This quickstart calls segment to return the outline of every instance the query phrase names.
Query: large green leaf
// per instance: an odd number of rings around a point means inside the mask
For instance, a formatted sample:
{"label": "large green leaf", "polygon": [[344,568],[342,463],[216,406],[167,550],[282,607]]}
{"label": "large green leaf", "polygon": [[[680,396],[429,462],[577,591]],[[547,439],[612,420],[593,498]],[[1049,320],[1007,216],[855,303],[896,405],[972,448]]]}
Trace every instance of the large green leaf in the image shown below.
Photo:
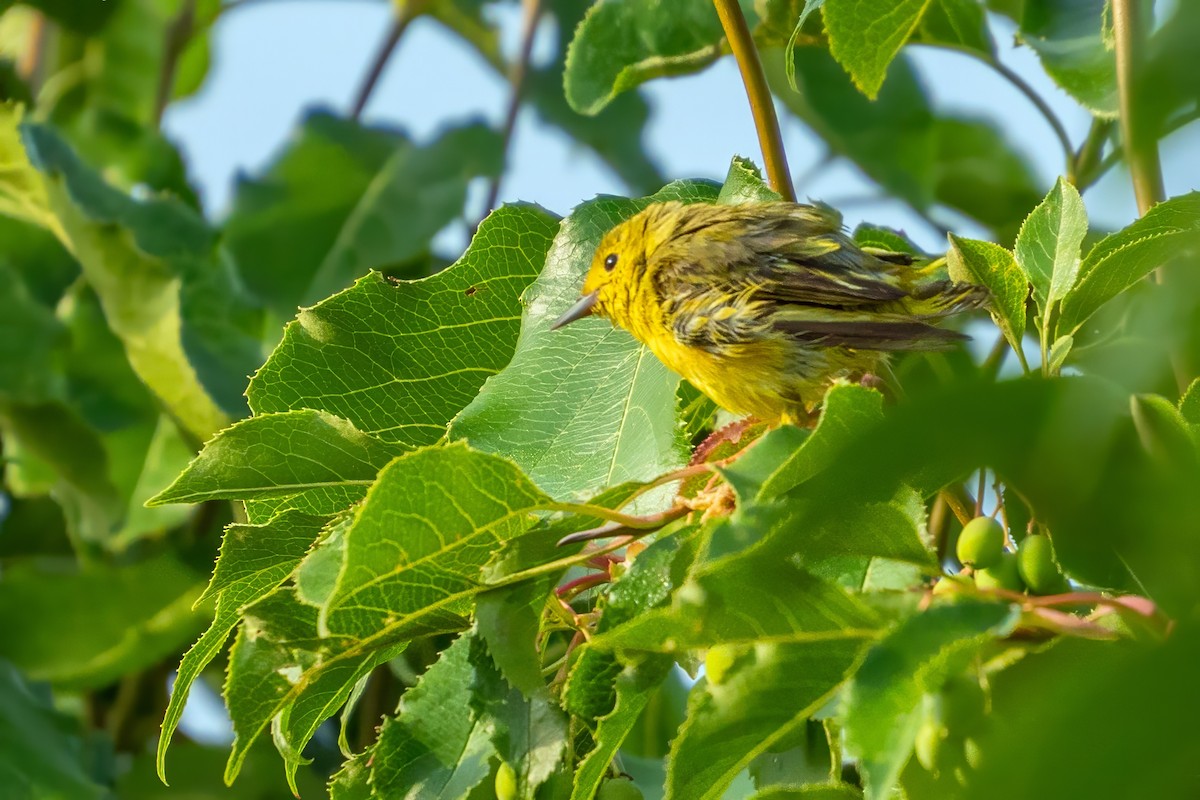
{"label": "large green leaf", "polygon": [[1104,27],[1111,24],[1111,15],[1106,9],[1106,0],[1028,0],[1024,5],[1019,34],[1020,39],[1037,53],[1045,70],[1058,84],[1095,115],[1113,117],[1118,112],[1115,56],[1109,33]]}
{"label": "large green leaf", "polygon": [[216,598],[216,612],[211,625],[182,658],[161,728],[157,753],[158,776],[165,781],[167,749],[182,714],[192,684],[221,650],[238,622],[243,608],[274,589],[288,577],[314,542],[324,523],[321,518],[290,512],[279,516],[266,525],[234,525],[226,530],[218,560],[211,580],[201,599]]}
{"label": "large green leaf", "polygon": [[246,374],[259,360],[258,348],[247,331],[255,316],[238,293],[234,276],[216,248],[214,234],[189,209],[172,200],[152,199],[141,203],[114,189],[81,162],[59,136],[46,126],[25,126],[25,140],[32,162],[43,172],[50,199],[67,246],[80,261],[101,302],[110,327],[121,339],[134,370],[196,438],[205,439],[243,406],[240,375]]}
{"label": "large green leaf", "polygon": [[556,497],[583,495],[629,480],[647,480],[679,464],[674,413],[676,377],[630,335],[598,319],[586,319],[554,332],[549,325],[575,301],[598,241],[610,228],[655,200],[712,201],[717,189],[709,183],[679,182],[644,200],[601,198],[580,206],[564,223],[546,259],[546,267],[524,296],[525,313],[515,355],[507,368],[486,383],[478,397],[459,414],[450,427],[451,438],[467,440],[474,448],[511,457],[545,492]]}
{"label": "large green leaf", "polygon": [[404,694],[395,717],[384,721],[370,766],[370,779],[376,796],[384,800],[399,799],[459,800],[488,776],[493,751],[488,723],[469,712],[476,672],[469,658],[472,642],[471,636],[464,635],[443,651],[439,659],[422,677],[419,683]]}
{"label": "large green leaf", "polygon": [[69,686],[91,688],[104,686],[122,675],[150,666],[185,643],[202,625],[202,617],[191,608],[202,592],[201,576],[169,553],[123,567],[94,567],[78,572],[55,570],[34,563],[6,566],[5,579],[0,585],[0,623],[6,633],[0,641],[0,655],[12,661],[31,677]]}
{"label": "large green leaf", "polygon": [[1104,238],[1089,251],[1080,266],[1077,285],[1064,301],[1057,329],[1059,335],[1074,333],[1104,304],[1135,284],[1155,269],[1183,253],[1194,252],[1200,245],[1200,193],[1194,192],[1165,201],[1154,207],[1143,217],[1124,229]]}
{"label": "large green leaf", "polygon": [[877,97],[890,63],[915,30],[931,0],[826,0],[822,6],[822,14],[829,39],[830,52],[852,77],[856,86],[868,97],[873,99]]}
{"label": "large green leaf", "polygon": [[407,449],[360,432],[344,419],[320,411],[292,411],[257,416],[239,422],[215,436],[176,481],[149,501],[151,505],[174,503],[197,503],[213,499],[258,499],[284,496],[295,502],[303,494],[310,507],[323,507],[333,514],[362,497],[379,472],[389,461]]}
{"label": "large green leaf", "polygon": [[729,671],[718,682],[712,679],[696,685],[689,698],[687,719],[674,740],[668,762],[667,797],[679,800],[708,800],[721,797],[734,778],[756,758],[799,728],[830,699],[858,661],[864,646],[860,639],[822,642],[782,643],[765,642],[742,651]]}
{"label": "large green leaf", "polygon": [[722,26],[711,3],[689,1],[673,4],[664,4],[650,0],[599,0],[590,9],[576,30],[568,51],[563,76],[566,97],[572,108],[581,113],[593,114],[601,110],[617,95],[653,78],[693,72],[706,66],[721,54]]}
{"label": "large green leaf", "polygon": [[1019,613],[1008,605],[963,602],[934,607],[906,621],[871,650],[849,686],[845,699],[845,723],[848,746],[858,755],[868,798],[887,798],[910,754],[920,721],[919,708],[924,693],[939,691],[947,677],[960,671],[987,641],[1008,634],[1014,629]]}
{"label": "large green leaf", "polygon": [[60,388],[54,367],[57,354],[64,343],[65,330],[52,311],[34,298],[17,272],[0,260],[0,406],[11,402],[30,403],[41,402],[55,396]]}
{"label": "large green leaf", "polygon": [[55,709],[49,692],[29,685],[13,664],[0,660],[0,783],[13,798],[68,797],[80,800],[98,800],[112,796],[102,782],[102,776],[92,774],[94,761],[100,752],[92,753],[77,720]]}
{"label": "large green leaf", "polygon": [[838,587],[811,575],[791,563],[771,557],[762,558],[751,552],[709,563],[680,586],[668,607],[647,611],[592,640],[591,647],[671,652],[706,648],[718,644],[753,644],[761,642],[806,643],[847,639],[860,640],[873,636],[881,624],[872,612]]}
{"label": "large green leaf", "polygon": [[449,419],[474,397],[486,378],[500,370],[511,358],[520,322],[520,294],[541,269],[553,234],[554,219],[533,206],[507,206],[493,213],[482,223],[468,250],[457,263],[431,278],[393,284],[376,274],[363,278],[351,288],[303,312],[287,328],[281,343],[252,381],[247,394],[255,414],[317,408],[351,421],[358,430],[412,448],[439,440]]}

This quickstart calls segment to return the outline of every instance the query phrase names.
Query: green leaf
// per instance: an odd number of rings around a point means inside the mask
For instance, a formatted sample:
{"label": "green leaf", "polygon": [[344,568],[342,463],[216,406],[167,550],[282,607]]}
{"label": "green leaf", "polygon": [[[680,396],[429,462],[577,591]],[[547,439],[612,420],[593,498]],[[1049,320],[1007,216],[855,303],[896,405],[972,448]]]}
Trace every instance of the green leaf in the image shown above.
{"label": "green leaf", "polygon": [[712,201],[717,190],[709,183],[682,182],[670,185],[652,197],[639,200],[601,198],[579,206],[564,223],[546,259],[545,268],[523,297],[525,312],[516,351],[509,366],[485,384],[478,397],[459,414],[450,427],[451,439],[466,439],[474,448],[510,457],[548,494],[555,497],[592,494],[598,489],[632,480],[648,480],[678,465],[680,457],[676,444],[675,391],[679,379],[628,334],[599,319],[585,319],[555,332],[549,326],[578,296],[583,277],[601,237],[613,226],[654,201]]}
{"label": "green leaf", "polygon": [[766,184],[758,167],[750,160],[736,155],[732,160],[717,201],[723,204],[736,204],[750,202],[767,202],[781,199],[779,194],[773,190]]}
{"label": "green leaf", "polygon": [[680,586],[668,607],[648,611],[592,639],[591,648],[672,652],[706,648],[718,644],[751,644],[763,642],[806,643],[847,639],[859,640],[873,636],[880,624],[872,612],[837,586],[817,578],[790,562],[747,552],[709,563]]}
{"label": "green leaf", "polygon": [[1180,412],[1184,419],[1192,426],[1200,426],[1200,378],[1195,378],[1180,399],[1179,408]]}
{"label": "green leaf", "polygon": [[470,713],[476,671],[469,658],[473,639],[465,634],[444,650],[438,660],[402,698],[396,717],[385,720],[370,765],[370,781],[378,798],[428,798],[432,800],[458,800],[488,777],[493,750],[488,723]]}
{"label": "green leaf", "polygon": [[157,775],[165,782],[167,749],[181,716],[192,684],[221,650],[238,622],[243,608],[279,586],[295,568],[316,538],[324,524],[322,518],[290,512],[279,516],[266,525],[232,525],[226,530],[212,579],[198,603],[207,598],[215,598],[216,610],[213,622],[200,638],[183,656],[160,731],[157,753]]}
{"label": "green leaf", "polygon": [[46,228],[52,228],[55,222],[49,207],[49,199],[41,177],[29,161],[20,133],[24,110],[19,106],[5,102],[0,105],[0,199],[0,215]]}
{"label": "green leaf", "polygon": [[[651,0],[599,0],[590,9],[576,30],[568,51],[563,75],[565,95],[572,108],[580,113],[593,114],[601,110],[619,94],[653,78],[696,72],[720,56],[723,31],[714,9],[709,3],[689,3],[668,7]],[[638,31],[640,35],[630,36],[630,31]]]}
{"label": "green leaf", "polygon": [[858,753],[868,798],[887,798],[911,752],[920,718],[919,709],[924,693],[939,691],[948,676],[960,672],[983,645],[995,637],[1009,634],[1015,626],[1020,612],[1005,604],[963,602],[933,607],[907,621],[872,648],[850,684],[845,697],[845,727],[848,746]]}
{"label": "green leaf", "polygon": [[0,404],[13,403],[35,403],[47,400],[58,394],[59,387],[54,368],[58,353],[65,343],[65,329],[50,309],[40,303],[33,297],[16,271],[0,261]]}
{"label": "green leaf", "polygon": [[98,753],[91,753],[83,731],[77,720],[55,708],[49,692],[30,685],[12,664],[0,659],[0,783],[13,798],[67,797],[80,800],[100,800],[111,796],[101,776],[92,774],[93,766],[90,762],[97,759]]}
{"label": "green leaf", "polygon": [[749,800],[861,800],[862,792],[856,787],[846,784],[812,784],[803,786],[789,787],[773,787],[765,789],[752,796]]}
{"label": "green leaf", "polygon": [[1082,262],[1076,287],[1064,301],[1057,329],[1059,334],[1075,333],[1101,306],[1135,284],[1155,269],[1182,253],[1191,252],[1200,244],[1200,192],[1194,192],[1159,203],[1143,217],[1122,230],[1106,237],[1091,249]]}
{"label": "green leaf", "polygon": [[500,545],[524,532],[533,521],[531,511],[549,500],[511,462],[455,444],[444,448],[430,448],[400,457],[382,471],[347,532],[345,555],[336,588],[321,611],[321,628],[334,634],[364,638],[383,635],[394,638],[461,629],[473,597],[482,588],[480,571]]}
{"label": "green leaf", "polygon": [[111,478],[109,457],[103,442],[95,430],[90,427],[68,406],[52,402],[35,405],[12,405],[0,407],[0,425],[5,435],[6,454],[20,467],[25,456],[31,456],[51,471],[49,491],[63,508],[71,530],[83,541],[105,542],[116,529],[123,511],[121,493]]}
{"label": "green leaf", "polygon": [[469,661],[476,668],[471,707],[480,721],[490,728],[493,746],[502,760],[512,766],[516,774],[517,797],[532,799],[535,791],[557,771],[566,751],[568,742],[568,720],[544,688],[528,697],[506,682],[495,665],[481,640],[474,639]]}
{"label": "green leaf", "polygon": [[255,315],[242,304],[228,265],[220,261],[213,234],[191,210],[174,201],[159,199],[138,202],[111,187],[84,165],[50,128],[30,125],[23,129],[32,162],[43,172],[50,200],[66,243],[82,264],[85,275],[98,294],[110,327],[121,339],[135,371],[193,436],[204,439],[226,424],[227,414],[243,407],[240,380],[229,377],[246,374],[259,359],[258,349],[245,331]]}
{"label": "green leaf", "polygon": [[594,734],[595,747],[584,757],[575,770],[571,800],[591,800],[608,772],[610,765],[652,698],[655,690],[668,674],[670,663],[660,659],[648,659],[624,667],[614,682],[615,700],[611,711],[599,719]]}
{"label": "green leaf", "polygon": [[994,55],[995,44],[988,27],[985,6],[978,0],[933,0],[928,6],[920,22],[918,30],[922,42],[958,48],[990,56]]}
{"label": "green leaf", "polygon": [[796,731],[831,698],[862,656],[862,640],[836,640],[823,642],[763,643],[746,650],[718,685],[709,680],[695,685],[689,698],[688,715],[675,740],[668,759],[667,798],[706,800],[721,797],[733,778],[759,756]]}
{"label": "green leaf", "polygon": [[1193,442],[1192,429],[1178,408],[1165,397],[1152,394],[1132,395],[1130,401],[1132,418],[1143,447],[1155,462],[1163,468],[1174,470],[1194,470],[1197,464],[1197,451]]}
{"label": "green leaf", "polygon": [[1033,296],[1041,312],[1038,328],[1047,331],[1052,310],[1073,288],[1080,273],[1080,249],[1088,227],[1086,211],[1078,192],[1072,184],[1060,178],[1049,194],[1028,216],[1017,238],[1014,251],[1016,262],[1028,277],[1033,289]]}
{"label": "green leaf", "polygon": [[145,668],[174,652],[200,628],[201,616],[191,610],[201,593],[200,577],[172,554],[165,554],[122,567],[94,567],[75,573],[32,563],[6,565],[5,579],[0,585],[0,624],[6,633],[0,640],[0,656],[9,659],[31,677],[70,687],[89,688],[104,687],[120,676]]}
{"label": "green leaf", "polygon": [[829,40],[830,52],[850,75],[858,88],[869,98],[875,99],[878,95],[889,65],[916,28],[931,0],[826,0],[822,7],[822,13]]}
{"label": "green leaf", "polygon": [[1025,3],[1020,25],[1019,39],[1035,51],[1048,74],[1064,89],[1096,116],[1115,117],[1118,111],[1115,57],[1107,26],[1111,25],[1111,14],[1104,0],[1039,0]]}
{"label": "green leaf", "polygon": [[303,296],[303,303],[313,303],[343,288],[372,268],[380,269],[414,259],[427,249],[429,240],[449,223],[463,215],[468,181],[477,176],[496,176],[501,170],[503,158],[503,140],[499,133],[479,122],[462,127],[448,130],[428,146],[400,148],[382,168],[344,223],[333,245],[321,262]]}
{"label": "green leaf", "polygon": [[[966,796],[988,800],[1018,797],[1185,797],[1193,785],[1196,742],[1189,736],[1157,736],[1156,731],[1185,731],[1200,700],[1194,677],[1194,666],[1200,656],[1200,640],[1194,623],[1180,624],[1160,646],[1066,640],[1037,657],[1029,657],[991,679],[993,714],[1004,721],[978,738],[984,762],[970,778]],[[1050,748],[1062,760],[1052,763],[1025,756]],[[1093,765],[1087,769],[1065,769],[1062,765],[1082,762]]]}
{"label": "green leaf", "polygon": [[247,394],[255,414],[318,408],[351,421],[358,430],[410,448],[430,444],[440,439],[450,418],[473,398],[488,376],[500,370],[511,358],[519,324],[520,295],[541,267],[554,230],[554,220],[546,212],[531,206],[505,206],[483,221],[469,249],[457,263],[433,277],[394,284],[375,274],[362,279],[353,287],[303,312],[289,325],[279,346],[251,382]]}
{"label": "green leaf", "polygon": [[385,465],[406,450],[400,445],[383,441],[355,429],[352,423],[333,415],[317,411],[293,411],[256,416],[239,422],[215,436],[172,484],[149,501],[152,506],[170,503],[198,503],[213,499],[257,499],[266,497],[308,495],[309,501],[334,513],[360,499]]}
{"label": "green leaf", "polygon": [[787,492],[803,483],[832,463],[841,449],[861,432],[882,420],[882,394],[857,384],[835,384],[826,394],[818,423],[811,433],[789,426],[782,426],[770,431],[743,456],[722,471],[738,490],[742,500],[770,500]]}
{"label": "green leaf", "polygon": [[[357,205],[365,204],[374,183],[384,184],[381,173],[395,153],[412,148],[398,132],[364,126],[323,112],[313,112],[303,122],[285,149],[261,175],[239,180],[231,212],[225,224],[225,240],[249,288],[279,315],[290,317],[310,292],[313,278],[341,235],[348,246],[355,238],[343,233]],[[391,263],[386,261],[363,265],[378,268]],[[383,228],[406,223],[397,218]]]}
{"label": "green leaf", "polygon": [[1026,326],[1026,302],[1029,292],[1029,283],[1025,273],[1018,265],[1012,253],[1000,246],[992,243],[958,237],[950,234],[950,249],[947,255],[950,278],[957,281],[974,283],[986,287],[990,294],[989,310],[993,319],[1018,357],[1024,363],[1022,340]]}

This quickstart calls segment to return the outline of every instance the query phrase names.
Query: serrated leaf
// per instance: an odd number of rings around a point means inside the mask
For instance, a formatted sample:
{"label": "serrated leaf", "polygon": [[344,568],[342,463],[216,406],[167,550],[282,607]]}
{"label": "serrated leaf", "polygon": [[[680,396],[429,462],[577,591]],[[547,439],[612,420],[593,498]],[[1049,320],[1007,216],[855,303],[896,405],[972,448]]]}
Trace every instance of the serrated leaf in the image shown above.
{"label": "serrated leaf", "polygon": [[778,497],[806,481],[832,463],[840,449],[860,433],[882,419],[882,395],[877,391],[853,384],[836,384],[826,394],[817,426],[811,432],[789,426],[782,426],[767,433],[741,457],[722,471],[738,490],[740,499],[764,501]]}
{"label": "serrated leaf", "polygon": [[403,695],[396,716],[384,722],[370,765],[370,779],[375,795],[383,800],[459,800],[489,775],[493,750],[489,726],[470,712],[476,671],[469,658],[472,641],[471,636],[462,636],[442,652],[437,662],[426,671],[418,684]]}
{"label": "serrated leaf", "polygon": [[848,744],[859,756],[868,798],[887,798],[911,752],[920,718],[919,709],[924,693],[938,691],[948,676],[958,673],[988,640],[1011,633],[1020,615],[1017,609],[1006,604],[965,602],[933,607],[907,621],[872,648],[850,684],[845,697],[845,728]]}
{"label": "serrated leaf", "polygon": [[669,673],[670,662],[663,659],[648,659],[625,667],[614,681],[615,701],[610,712],[598,720],[594,736],[595,746],[582,760],[575,769],[571,800],[592,800],[620,748],[649,702],[656,688]]}
{"label": "serrated leaf", "polygon": [[1195,378],[1180,399],[1179,408],[1181,414],[1188,423],[1194,426],[1200,425],[1200,378]]}
{"label": "serrated leaf", "polygon": [[380,473],[346,534],[345,558],[337,586],[322,610],[321,627],[331,633],[365,639],[385,632],[392,639],[463,628],[474,595],[482,589],[481,569],[500,545],[524,532],[534,520],[531,512],[549,499],[508,461],[458,445],[425,449],[396,459]]}
{"label": "serrated leaf", "polygon": [[675,439],[674,399],[678,378],[627,333],[597,319],[585,319],[560,330],[550,331],[550,325],[576,298],[598,241],[608,229],[652,202],[674,200],[693,202],[716,199],[716,189],[707,182],[678,182],[643,200],[601,198],[582,205],[565,221],[546,259],[546,266],[522,299],[526,308],[516,351],[508,367],[490,380],[450,426],[450,439],[464,439],[477,449],[510,457],[548,494],[555,497],[590,494],[601,488],[632,480],[648,480],[678,465],[680,458]]}
{"label": "serrated leaf", "polygon": [[1047,355],[1047,363],[1050,375],[1054,375],[1058,373],[1070,353],[1074,343],[1073,337],[1069,335],[1064,335],[1054,341]]}
{"label": "serrated leaf", "polygon": [[192,435],[203,440],[226,424],[229,415],[243,407],[240,378],[229,377],[246,374],[259,359],[258,348],[246,331],[255,316],[238,292],[228,264],[221,259],[212,231],[189,209],[174,200],[156,199],[139,202],[111,187],[84,165],[51,128],[26,124],[23,131],[30,158],[42,173],[64,242],[78,259],[101,301],[110,327],[121,338],[134,370]]}
{"label": "serrated leaf", "polygon": [[180,719],[192,684],[221,650],[240,618],[241,609],[276,588],[294,569],[318,535],[324,523],[322,518],[287,512],[265,525],[232,525],[226,530],[212,579],[200,600],[215,597],[216,611],[212,623],[200,638],[184,655],[181,661],[161,728],[157,752],[158,777],[165,781],[167,749]]}
{"label": "serrated leaf", "polygon": [[1168,469],[1188,471],[1197,465],[1197,452],[1194,445],[1191,427],[1178,408],[1163,396],[1150,394],[1137,394],[1130,398],[1131,416],[1143,447],[1158,464]]}
{"label": "serrated leaf", "polygon": [[30,677],[70,687],[89,688],[104,687],[120,676],[152,665],[189,640],[202,625],[202,616],[191,609],[201,592],[201,577],[176,556],[168,553],[124,566],[98,566],[76,572],[51,569],[35,563],[6,565],[4,582],[0,582],[0,622],[6,634],[0,639],[0,656],[10,659]]}
{"label": "serrated leaf", "polygon": [[1180,253],[1189,252],[1200,246],[1200,192],[1194,192],[1159,203],[1143,217],[1122,230],[1104,238],[1089,251],[1080,266],[1077,286],[1063,302],[1057,329],[1059,335],[1074,333],[1104,304]]}
{"label": "serrated leaf", "polygon": [[994,320],[1013,350],[1024,363],[1022,340],[1026,325],[1026,302],[1029,292],[1029,283],[1025,273],[1018,265],[1012,253],[1000,246],[992,243],[962,238],[950,234],[950,248],[947,258],[950,277],[956,281],[973,283],[987,287],[990,295],[989,309]]}
{"label": "serrated leaf", "polygon": [[[722,26],[712,6],[707,3],[690,3],[668,6],[649,0],[601,0],[592,6],[575,32],[568,51],[563,74],[565,95],[572,108],[580,113],[593,114],[601,110],[619,94],[653,78],[695,72],[713,62],[721,54]],[[640,31],[640,36],[629,36],[629,31]]]}
{"label": "serrated leaf", "polygon": [[708,800],[721,797],[735,776],[761,754],[802,726],[808,717],[820,709],[837,690],[859,660],[864,644],[861,640],[842,640],[817,643],[766,643],[753,646],[716,685],[710,681],[697,684],[689,697],[688,716],[672,745],[668,760],[667,799]]}
{"label": "serrated leaf", "polygon": [[49,199],[41,177],[29,160],[19,132],[24,115],[22,107],[5,101],[0,106],[0,215],[41,227],[53,229],[55,222],[49,207]]}
{"label": "serrated leaf", "polygon": [[568,720],[544,688],[528,697],[505,681],[481,640],[473,639],[469,661],[475,667],[472,707],[480,723],[489,727],[492,743],[498,755],[514,769],[516,780],[516,797],[522,800],[533,800],[536,790],[556,772],[565,754],[568,741]]}
{"label": "serrated leaf", "polygon": [[1016,262],[1025,273],[1033,287],[1033,296],[1041,313],[1037,326],[1044,331],[1048,326],[1053,308],[1073,289],[1080,272],[1080,249],[1088,227],[1086,211],[1078,192],[1072,184],[1060,178],[1049,194],[1028,216],[1018,235],[1014,250]]}
{"label": "serrated leaf", "polygon": [[750,160],[736,155],[732,160],[716,202],[724,204],[736,204],[750,202],[767,202],[781,199],[779,194],[773,190],[766,184],[758,167]]}
{"label": "serrated leaf", "polygon": [[1054,2],[1040,1],[1025,3],[1020,22],[1019,39],[1037,53],[1045,70],[1058,84],[1095,115],[1103,117],[1115,117],[1118,111],[1115,54],[1104,28],[1111,23],[1111,16],[1106,7],[1106,0],[1061,0]]}
{"label": "serrated leaf", "polygon": [[281,343],[249,385],[248,397],[255,414],[317,408],[351,421],[358,430],[407,447],[419,447],[439,440],[449,419],[474,397],[486,378],[501,369],[511,358],[519,326],[520,294],[540,270],[554,230],[554,218],[532,206],[507,206],[491,214],[481,225],[467,252],[456,264],[428,279],[392,284],[376,274],[362,279],[353,287],[303,312],[288,326]]}
{"label": "serrated leaf", "polygon": [[677,652],[705,648],[718,644],[751,644],[763,642],[807,642],[870,638],[880,626],[873,613],[843,590],[804,571],[790,562],[749,552],[708,563],[679,587],[668,607],[647,611],[607,632],[596,636],[590,643],[592,648],[662,652]]}
{"label": "serrated leaf", "polygon": [[330,515],[362,498],[382,467],[407,449],[398,444],[386,442],[359,431],[350,422],[327,413],[306,410],[261,415],[241,421],[217,434],[174,482],[148,502],[152,505],[171,503],[198,503],[213,499],[252,499],[309,494],[318,503],[326,498]]}
{"label": "serrated leaf", "polygon": [[856,86],[869,98],[876,99],[889,65],[916,28],[931,0],[826,0],[822,7],[822,14],[829,40],[830,52],[851,76]]}

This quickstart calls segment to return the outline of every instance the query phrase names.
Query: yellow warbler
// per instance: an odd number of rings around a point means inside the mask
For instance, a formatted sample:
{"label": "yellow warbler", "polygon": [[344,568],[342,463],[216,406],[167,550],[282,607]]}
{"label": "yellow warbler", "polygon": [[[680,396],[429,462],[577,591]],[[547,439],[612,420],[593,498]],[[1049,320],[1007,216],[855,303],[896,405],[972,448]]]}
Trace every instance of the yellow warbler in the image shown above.
{"label": "yellow warbler", "polygon": [[645,344],[657,357],[725,409],[770,423],[800,421],[808,416],[833,380],[858,378],[878,370],[890,351],[944,349],[965,337],[933,326],[932,321],[981,305],[988,298],[985,288],[949,281],[942,260],[922,261],[909,255],[857,246],[842,230],[840,216],[828,208],[785,202],[764,202],[729,205],[666,203],[653,204],[608,232],[599,245],[584,283],[581,299],[554,324],[555,329],[592,313],[607,318]]}

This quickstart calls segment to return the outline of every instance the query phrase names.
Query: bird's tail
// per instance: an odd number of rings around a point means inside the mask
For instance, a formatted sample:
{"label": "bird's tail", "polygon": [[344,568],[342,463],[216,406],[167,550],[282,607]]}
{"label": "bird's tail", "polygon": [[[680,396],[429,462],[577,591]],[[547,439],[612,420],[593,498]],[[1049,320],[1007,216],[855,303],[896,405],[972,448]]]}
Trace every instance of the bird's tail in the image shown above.
{"label": "bird's tail", "polygon": [[914,280],[911,285],[908,302],[910,313],[922,318],[940,318],[984,306],[991,296],[986,287],[969,283],[955,282],[947,276],[945,258],[939,258],[919,266],[914,266],[913,273]]}

